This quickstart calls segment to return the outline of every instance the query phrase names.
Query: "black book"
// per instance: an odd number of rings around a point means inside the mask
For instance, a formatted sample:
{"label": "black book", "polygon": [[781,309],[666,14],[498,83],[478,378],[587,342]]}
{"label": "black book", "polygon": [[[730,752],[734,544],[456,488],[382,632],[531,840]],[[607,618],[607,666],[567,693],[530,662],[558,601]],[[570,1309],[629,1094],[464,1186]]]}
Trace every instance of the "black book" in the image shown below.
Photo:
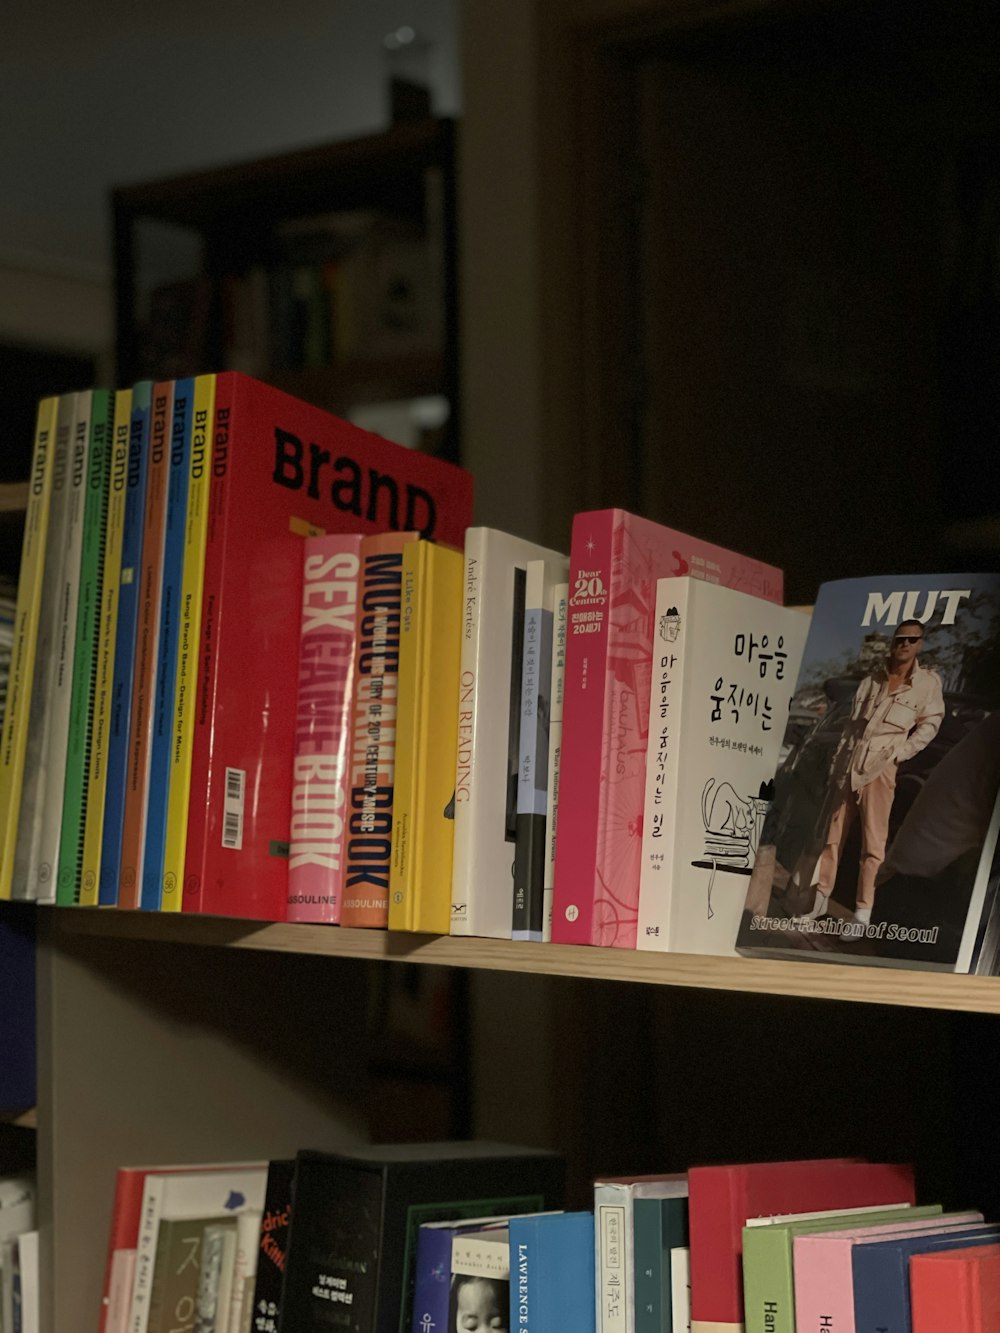
{"label": "black book", "polygon": [[253,1292],[253,1319],[250,1325],[251,1330],[277,1328],[279,1318],[290,1222],[295,1164],[294,1160],[274,1160],[269,1162]]}
{"label": "black book", "polygon": [[420,1224],[448,1219],[558,1209],[564,1205],[565,1163],[559,1155],[546,1151],[486,1142],[378,1145],[340,1153],[301,1151],[296,1158],[295,1194],[279,1326],[280,1333],[410,1333],[417,1234]]}

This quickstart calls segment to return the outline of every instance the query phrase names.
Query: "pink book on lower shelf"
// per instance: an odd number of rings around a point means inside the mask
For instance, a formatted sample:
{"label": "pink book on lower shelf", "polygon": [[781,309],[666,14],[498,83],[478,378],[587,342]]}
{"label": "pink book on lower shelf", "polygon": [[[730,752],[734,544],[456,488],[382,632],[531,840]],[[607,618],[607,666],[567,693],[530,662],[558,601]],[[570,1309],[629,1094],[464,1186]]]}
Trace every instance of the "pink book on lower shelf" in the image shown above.
{"label": "pink book on lower shelf", "polygon": [[560,788],[560,815],[557,836],[552,937],[554,942],[635,948],[636,941],[656,584],[661,576],[689,574],[782,604],[784,576],[779,569],[616,508],[577,514],[572,528]]}

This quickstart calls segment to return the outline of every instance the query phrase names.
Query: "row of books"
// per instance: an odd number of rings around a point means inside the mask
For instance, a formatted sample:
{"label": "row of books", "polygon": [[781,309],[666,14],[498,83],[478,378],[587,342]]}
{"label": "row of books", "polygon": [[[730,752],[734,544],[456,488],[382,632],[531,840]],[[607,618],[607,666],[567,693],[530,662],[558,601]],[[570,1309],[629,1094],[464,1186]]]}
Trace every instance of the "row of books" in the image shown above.
{"label": "row of books", "polygon": [[39,1240],[36,1215],[36,1187],[33,1178],[26,1176],[0,1177],[0,1333],[39,1333]]}
{"label": "row of books", "polygon": [[863,1333],[985,1333],[1000,1328],[1000,1229],[975,1209],[947,1212],[937,1203],[917,1205],[912,1169],[903,1165],[844,1159],[697,1166],[684,1173],[598,1178],[582,1208],[565,1211],[563,1161],[554,1153],[474,1141],[301,1152],[294,1159],[267,1163],[119,1170],[102,1300],[101,1333],[164,1333],[181,1325],[210,1333],[306,1333],[340,1325],[361,1333],[476,1333],[480,1330],[556,1333],[568,1324],[585,1333],[792,1333],[818,1329]]}
{"label": "row of books", "polygon": [[471,518],[472,478],[460,469],[394,445],[240,374],[226,374],[48,398],[40,404],[14,628],[14,651],[0,757],[0,897],[176,910],[182,906],[222,915],[283,916],[286,897],[303,535],[332,528],[371,532],[406,529],[446,543],[460,543]]}

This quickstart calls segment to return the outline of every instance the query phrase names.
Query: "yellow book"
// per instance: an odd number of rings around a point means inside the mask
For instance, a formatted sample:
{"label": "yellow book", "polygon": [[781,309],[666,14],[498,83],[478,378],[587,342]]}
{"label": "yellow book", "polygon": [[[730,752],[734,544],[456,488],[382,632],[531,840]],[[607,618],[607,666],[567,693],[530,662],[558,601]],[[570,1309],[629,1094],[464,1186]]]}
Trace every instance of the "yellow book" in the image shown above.
{"label": "yellow book", "polygon": [[51,497],[59,399],[53,395],[39,402],[24,531],[7,692],[0,743],[0,899],[11,898],[13,871],[27,739]]}
{"label": "yellow book", "polygon": [[91,743],[87,766],[87,794],[82,842],[83,846],[80,882],[80,905],[94,906],[98,903],[101,854],[105,808],[108,744],[121,574],[121,562],[132,403],[132,390],[117,390],[114,397],[111,456],[104,546]]}
{"label": "yellow book", "polygon": [[447,934],[450,926],[453,840],[464,559],[462,553],[424,541],[406,544],[403,551],[395,784],[388,924],[390,929]]}
{"label": "yellow book", "polygon": [[214,424],[216,375],[202,375],[195,379],[191,453],[181,591],[179,636],[175,682],[173,737],[170,766],[161,911],[181,911],[190,795],[198,660],[201,629],[203,580],[208,525],[212,435]]}

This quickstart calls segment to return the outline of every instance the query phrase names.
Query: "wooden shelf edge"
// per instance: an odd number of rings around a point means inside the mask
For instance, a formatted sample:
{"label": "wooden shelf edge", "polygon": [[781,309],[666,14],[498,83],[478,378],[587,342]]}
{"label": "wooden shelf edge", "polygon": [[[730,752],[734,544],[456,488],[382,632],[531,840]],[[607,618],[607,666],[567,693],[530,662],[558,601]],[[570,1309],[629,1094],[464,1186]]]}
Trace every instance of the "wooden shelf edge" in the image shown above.
{"label": "wooden shelf edge", "polygon": [[442,937],[322,926],[69,908],[47,908],[52,943],[72,942],[86,936],[203,946],[229,947],[602,980],[970,1012],[1000,1013],[1000,979],[902,969],[761,959],[665,954],[474,938]]}

